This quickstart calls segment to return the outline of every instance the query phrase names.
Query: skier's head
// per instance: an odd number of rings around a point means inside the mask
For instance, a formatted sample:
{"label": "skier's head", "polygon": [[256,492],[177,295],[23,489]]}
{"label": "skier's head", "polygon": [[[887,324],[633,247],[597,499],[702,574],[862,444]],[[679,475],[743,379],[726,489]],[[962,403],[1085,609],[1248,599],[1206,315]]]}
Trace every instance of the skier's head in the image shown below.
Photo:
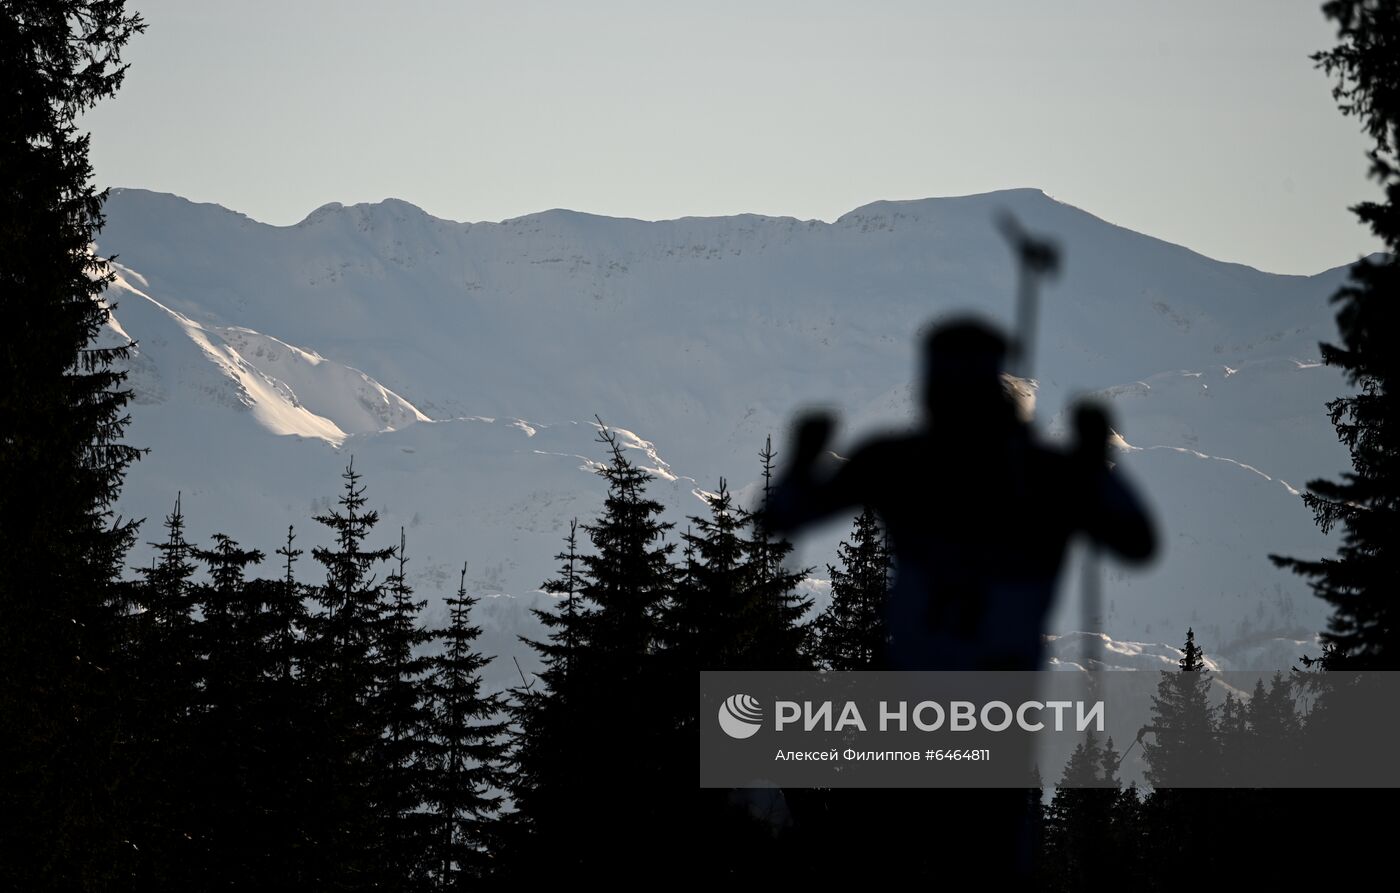
{"label": "skier's head", "polygon": [[928,330],[923,339],[922,360],[921,405],[927,423],[942,426],[999,421],[1014,417],[1014,405],[1008,394],[1002,376],[1008,351],[1008,341],[994,326],[974,318],[958,318],[939,323]]}

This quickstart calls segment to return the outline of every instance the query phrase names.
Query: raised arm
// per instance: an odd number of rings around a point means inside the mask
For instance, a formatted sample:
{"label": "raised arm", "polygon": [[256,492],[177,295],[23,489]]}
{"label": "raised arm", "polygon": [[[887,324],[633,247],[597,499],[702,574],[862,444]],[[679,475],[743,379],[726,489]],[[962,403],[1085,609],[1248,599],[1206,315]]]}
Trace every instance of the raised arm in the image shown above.
{"label": "raised arm", "polygon": [[864,464],[859,457],[835,462],[822,461],[828,446],[835,425],[832,416],[822,413],[812,413],[800,418],[795,426],[788,453],[789,459],[778,479],[763,510],[764,525],[773,533],[790,534],[861,502],[860,473]]}

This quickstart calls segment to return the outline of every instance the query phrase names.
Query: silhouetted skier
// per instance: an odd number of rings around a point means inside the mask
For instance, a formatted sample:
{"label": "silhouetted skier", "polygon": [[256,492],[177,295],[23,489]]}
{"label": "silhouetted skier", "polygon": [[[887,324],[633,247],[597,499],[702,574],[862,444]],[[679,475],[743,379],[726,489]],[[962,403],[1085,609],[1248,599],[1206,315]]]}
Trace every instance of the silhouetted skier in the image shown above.
{"label": "silhouetted skier", "polygon": [[[891,542],[895,576],[885,608],[887,644],[881,668],[901,670],[1034,670],[1042,668],[1044,626],[1070,537],[1082,532],[1126,560],[1143,562],[1153,554],[1156,534],[1141,501],[1106,461],[1110,425],[1102,409],[1081,405],[1074,413],[1075,442],[1066,450],[1041,443],[1021,416],[1001,377],[1009,344],[995,329],[974,320],[938,325],[923,341],[922,426],[916,432],[870,440],[833,469],[818,467],[834,426],[830,416],[812,415],[799,423],[789,462],[764,510],[767,529],[786,534],[843,511],[868,505],[881,516]],[[945,878],[957,866],[999,886],[1024,884],[1030,876],[1037,833],[1031,822],[1027,789],[830,791],[823,806],[807,809],[807,832],[813,852],[879,852],[878,861],[852,864],[853,879],[869,880],[873,865],[899,880]],[[1030,741],[1023,736],[999,746],[996,760],[1024,764],[1030,785]],[[1032,698],[1028,677],[1015,677],[1025,697]]]}
{"label": "silhouetted skier", "polygon": [[1107,465],[1109,425],[1103,410],[1083,404],[1074,411],[1075,443],[1067,451],[1041,443],[1021,416],[1001,377],[1008,349],[1007,339],[985,323],[965,320],[942,324],[931,331],[923,343],[922,427],[913,433],[870,440],[832,471],[817,468],[834,428],[830,416],[812,414],[799,423],[788,463],[765,510],[768,529],[784,534],[851,508],[868,505],[881,516],[890,538],[896,574],[885,608],[889,642],[884,665],[888,669],[1033,670],[1042,667],[1044,626],[1070,537],[1081,531],[1126,561],[1145,561],[1155,550],[1155,533],[1147,511],[1126,482]]}

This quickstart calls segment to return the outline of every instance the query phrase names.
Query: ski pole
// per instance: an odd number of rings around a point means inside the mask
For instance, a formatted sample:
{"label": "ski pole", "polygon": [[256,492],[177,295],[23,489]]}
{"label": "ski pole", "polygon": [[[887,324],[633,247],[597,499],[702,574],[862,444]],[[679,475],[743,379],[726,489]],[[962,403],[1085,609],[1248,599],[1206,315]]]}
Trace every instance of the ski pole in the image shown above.
{"label": "ski pole", "polygon": [[[1059,273],[1060,255],[1058,247],[1050,240],[1031,236],[1008,210],[998,216],[997,225],[1016,257],[1018,266],[1018,291],[1015,332],[1013,374],[1028,381],[1033,377],[1033,350],[1038,324],[1039,285],[1044,280],[1052,278]],[[1081,659],[1086,670],[1100,657],[1098,645],[1101,604],[1100,578],[1097,548],[1091,542],[1086,548],[1081,584],[1081,599],[1083,635]]]}

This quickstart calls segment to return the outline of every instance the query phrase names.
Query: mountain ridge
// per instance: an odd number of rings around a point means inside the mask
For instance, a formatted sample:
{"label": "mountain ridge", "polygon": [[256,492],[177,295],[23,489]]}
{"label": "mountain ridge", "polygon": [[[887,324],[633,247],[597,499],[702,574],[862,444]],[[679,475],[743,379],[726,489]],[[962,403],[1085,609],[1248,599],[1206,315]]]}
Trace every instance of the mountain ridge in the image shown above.
{"label": "mountain ridge", "polygon": [[475,227],[510,227],[542,218],[563,217],[622,224],[679,224],[721,221],[752,221],[793,225],[839,227],[845,221],[871,215],[876,210],[931,207],[938,203],[953,203],[962,201],[1030,198],[1047,201],[1087,216],[1097,222],[1215,262],[1275,276],[1304,279],[1330,274],[1348,267],[1356,261],[1349,261],[1308,274],[1273,273],[1247,264],[1214,257],[1111,221],[1083,208],[1061,200],[1036,187],[1013,187],[963,195],[933,196],[905,199],[878,199],[853,208],[831,220],[747,212],[719,215],[686,215],[656,219],[603,214],[561,207],[544,209],[498,220],[461,221],[432,214],[410,201],[391,196],[378,200],[346,204],[336,201],[327,202],[310,211],[298,221],[288,224],[268,223],[219,203],[195,201],[177,193],[121,185],[110,189],[110,197],[122,200],[135,196],[146,196],[218,211],[256,226],[276,230],[291,230],[313,224],[334,213],[372,213],[377,209],[401,208],[434,223],[469,229]]}
{"label": "mountain ridge", "polygon": [[[194,530],[222,528],[253,546],[293,522],[314,543],[307,519],[336,491],[338,470],[352,453],[388,526],[405,526],[425,594],[465,558],[480,570],[473,588],[535,600],[567,518],[597,511],[595,415],[629,433],[674,521],[703,510],[703,494],[725,475],[736,492],[753,493],[759,448],[770,434],[781,455],[788,420],[804,406],[825,405],[846,417],[835,449],[847,451],[862,432],[910,423],[917,334],[931,317],[971,311],[995,321],[1011,319],[1016,276],[993,216],[1003,206],[1064,247],[1064,273],[1045,290],[1035,386],[1041,428],[1054,438],[1073,399],[1090,394],[1111,404],[1123,438],[1115,457],[1155,505],[1166,531],[1163,561],[1146,575],[1112,571],[1107,581],[1108,633],[1123,641],[1177,641],[1187,625],[1220,642],[1321,627],[1321,607],[1295,578],[1268,565],[1269,552],[1319,556],[1329,548],[1297,494],[1302,482],[1343,469],[1347,460],[1321,408],[1346,385],[1317,359],[1317,344],[1335,331],[1327,299],[1345,274],[1344,266],[1308,277],[1280,276],[1221,262],[1106,222],[1035,189],[944,199],[868,203],[831,223],[751,215],[652,222],[555,211],[485,225],[442,221],[403,201],[317,209],[310,225],[270,226],[221,207],[143,191],[114,191],[97,250],[120,256],[113,336],[136,339],[132,441],[155,450],[133,469],[121,507],[130,516],[160,518],[180,490]],[[843,531],[839,522],[806,541],[799,562],[821,567]],[[1051,631],[1077,625],[1070,596]]]}

